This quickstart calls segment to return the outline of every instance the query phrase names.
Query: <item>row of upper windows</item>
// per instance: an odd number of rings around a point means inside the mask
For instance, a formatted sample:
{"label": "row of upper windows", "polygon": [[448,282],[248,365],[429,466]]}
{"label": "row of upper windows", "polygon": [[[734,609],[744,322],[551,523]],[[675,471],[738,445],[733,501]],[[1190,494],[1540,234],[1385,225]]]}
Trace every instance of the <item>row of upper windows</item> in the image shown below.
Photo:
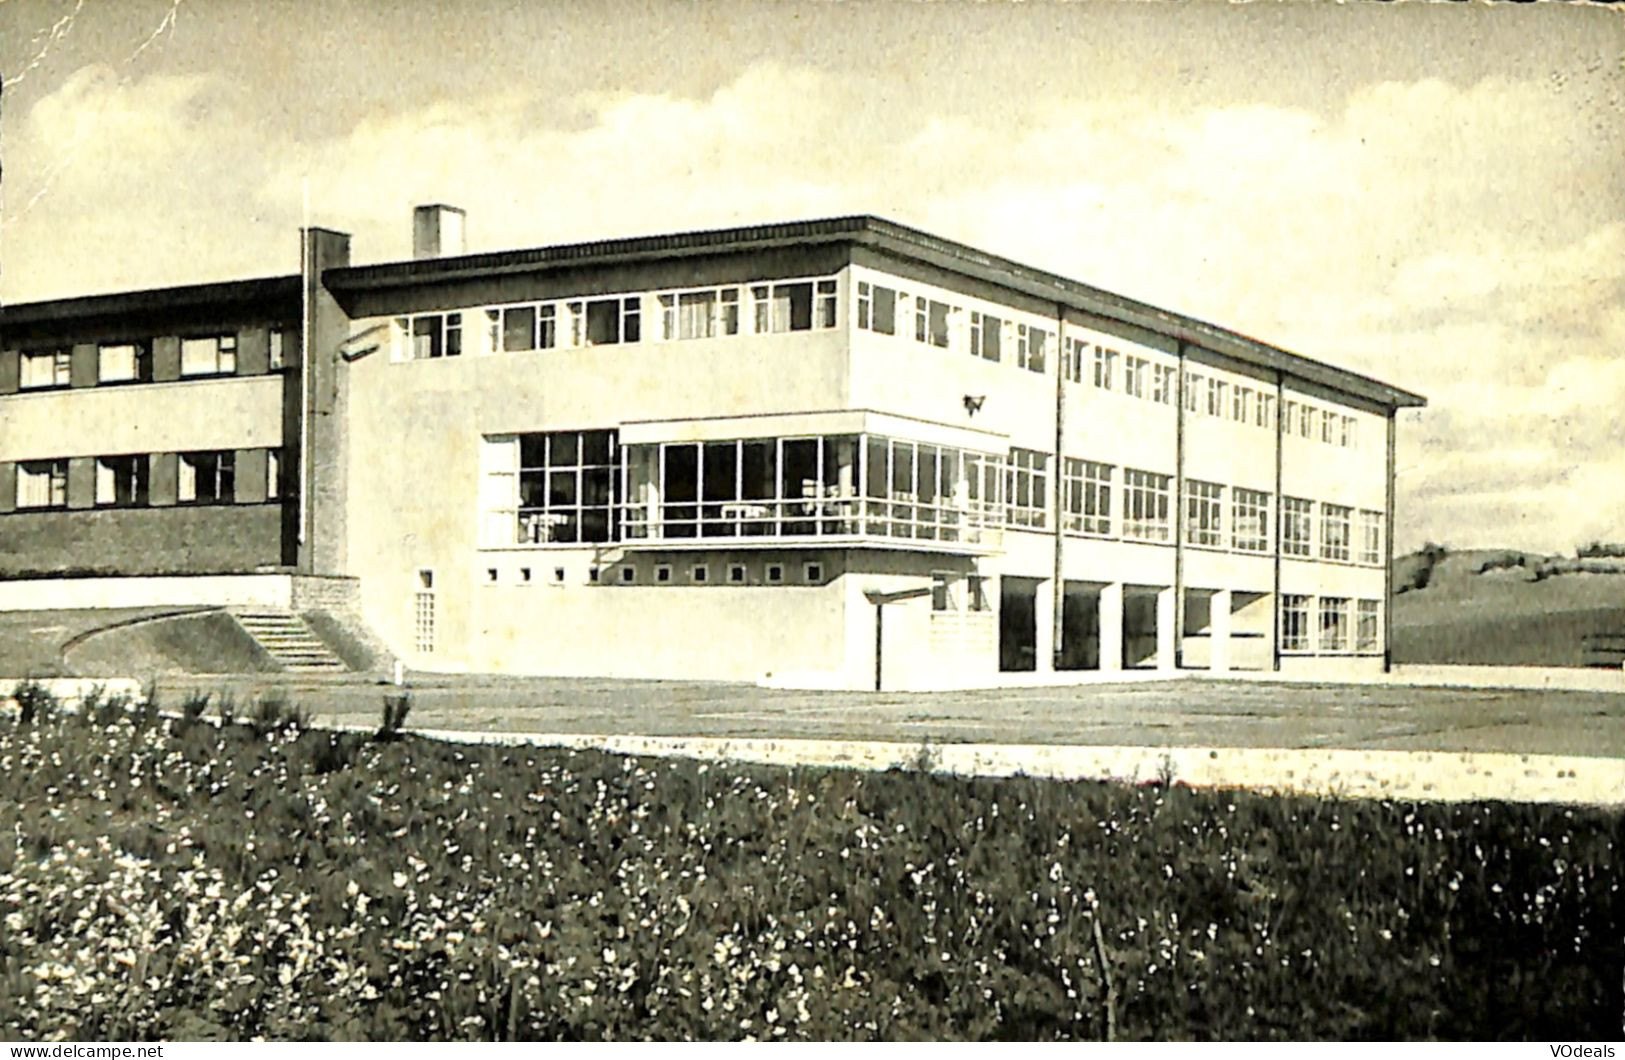
{"label": "row of upper windows", "polygon": [[[238,335],[229,333],[180,338],[178,374],[183,379],[231,376],[238,372]],[[96,385],[153,381],[153,340],[142,339],[99,344],[96,348]],[[72,385],[72,350],[67,348],[19,351],[19,390],[65,389]],[[286,366],[286,335],[281,329],[272,329],[269,337],[268,370],[277,371]]]}
{"label": "row of upper windows", "polygon": [[[1080,339],[1069,339],[1062,367],[1070,381],[1084,383],[1086,362],[1090,365],[1086,378],[1095,388],[1172,406],[1176,367],[1137,354],[1122,355],[1117,350]],[[1262,388],[1187,369],[1183,382],[1184,410],[1196,416],[1207,416],[1265,429],[1276,428],[1276,395]],[[1349,449],[1359,445],[1357,417],[1295,399],[1285,400],[1283,432]]]}
{"label": "row of upper windows", "polygon": [[[396,361],[428,360],[460,356],[467,352],[519,352],[645,342],[645,311],[657,315],[656,342],[834,329],[837,321],[837,284],[834,278],[812,278],[594,298],[570,298],[396,317]],[[476,334],[483,345],[472,350],[468,344]]]}
{"label": "row of upper windows", "polygon": [[[1077,534],[1169,543],[1173,537],[1173,476],[1139,469],[1123,467],[1120,487],[1117,466],[1069,457],[1065,460],[1061,485],[1064,529]],[[1272,493],[1192,479],[1185,480],[1185,544],[1250,553],[1268,553],[1272,547]],[[1383,563],[1383,514],[1375,511],[1320,502],[1320,559],[1375,565]],[[1282,515],[1282,554],[1303,557],[1314,557],[1315,502],[1288,496]],[[1047,468],[1047,460],[1040,463],[1040,477]],[[1040,478],[1035,494],[1040,496],[1043,484]],[[1041,512],[1035,525],[1043,525]]]}
{"label": "row of upper windows", "polygon": [[1283,594],[1280,616],[1280,650],[1284,653],[1371,653],[1381,650],[1380,602],[1373,599]]}
{"label": "row of upper windows", "polygon": [[[176,453],[176,504],[229,504],[245,498],[239,498],[236,450],[210,450]],[[152,464],[161,454],[125,454],[95,458],[93,504],[97,507],[146,507],[152,505],[150,486]],[[67,458],[36,460],[17,463],[15,506],[18,510],[67,509],[71,463]],[[278,500],[283,492],[281,450],[271,449],[266,450],[266,477],[262,496],[264,500]]]}
{"label": "row of upper windows", "polygon": [[856,327],[882,335],[911,337],[916,343],[965,353],[993,363],[1008,359],[1019,368],[1039,374],[1046,372],[1048,356],[1055,343],[1055,332],[1038,325],[1020,322],[987,311],[971,310],[924,295],[917,295],[868,281],[856,283]]}
{"label": "row of upper windows", "polygon": [[[881,334],[909,336],[917,342],[997,362],[1007,358],[1018,367],[1040,374],[1046,371],[1049,351],[1055,347],[1055,331],[1038,325],[1014,321],[989,312],[971,310],[924,295],[917,295],[868,281],[857,282],[856,321],[858,328]],[[1061,370],[1066,380],[1164,405],[1173,405],[1178,370],[1175,365],[1141,355],[1127,354],[1081,337],[1067,336],[1061,353]],[[1187,370],[1183,389],[1186,411],[1268,429],[1276,427],[1276,395],[1257,387]],[[1357,422],[1353,416],[1295,401],[1286,401],[1286,431],[1349,448],[1357,444]]]}

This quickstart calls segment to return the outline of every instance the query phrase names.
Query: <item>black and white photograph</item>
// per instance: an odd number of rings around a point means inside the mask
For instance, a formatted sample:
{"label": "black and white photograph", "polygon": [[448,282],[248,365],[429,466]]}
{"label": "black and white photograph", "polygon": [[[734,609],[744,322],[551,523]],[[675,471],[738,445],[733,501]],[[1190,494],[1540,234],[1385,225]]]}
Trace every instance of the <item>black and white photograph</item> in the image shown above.
{"label": "black and white photograph", "polygon": [[[1612,4],[1165,0],[580,0],[0,0],[0,1034],[7,1056],[161,1058],[163,1043],[775,1041],[1494,1042],[1607,1060],[1625,1030],[1625,20]],[[108,1054],[29,1051],[68,1043],[129,1046]]]}

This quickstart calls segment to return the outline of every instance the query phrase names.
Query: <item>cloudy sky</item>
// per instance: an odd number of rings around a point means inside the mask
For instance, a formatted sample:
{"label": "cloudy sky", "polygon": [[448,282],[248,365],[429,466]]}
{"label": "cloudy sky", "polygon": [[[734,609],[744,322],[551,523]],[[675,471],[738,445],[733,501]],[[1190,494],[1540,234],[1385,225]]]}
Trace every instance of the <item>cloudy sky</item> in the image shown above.
{"label": "cloudy sky", "polygon": [[1430,408],[1401,418],[1398,545],[1514,546],[1564,551],[1593,538],[1625,540],[1625,20],[1615,11],[1566,5],[1079,3],[560,3],[290,0],[0,0],[0,72],[4,72],[0,296],[9,301],[295,271],[304,186],[313,222],[353,232],[359,262],[406,257],[412,204],[445,200],[468,208],[472,250],[857,212],[878,214],[1205,319],[1428,395]]}

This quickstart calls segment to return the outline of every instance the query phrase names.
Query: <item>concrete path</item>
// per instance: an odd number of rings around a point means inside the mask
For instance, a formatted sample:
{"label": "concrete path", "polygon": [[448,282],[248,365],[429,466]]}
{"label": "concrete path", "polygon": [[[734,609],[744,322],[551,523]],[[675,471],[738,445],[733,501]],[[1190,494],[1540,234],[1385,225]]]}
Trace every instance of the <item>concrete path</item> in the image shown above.
{"label": "concrete path", "polygon": [[[747,739],[853,740],[906,743],[1147,747],[1408,750],[1625,758],[1625,696],[1601,692],[1406,687],[1391,685],[1320,685],[1187,679],[1153,683],[939,693],[792,692],[725,684],[441,676],[413,677],[411,727],[478,731]],[[383,687],[359,683],[192,678],[189,686],[234,692],[240,707],[264,690],[273,690],[324,720],[376,724],[381,712]],[[162,695],[177,699],[187,682],[165,680]]]}
{"label": "concrete path", "polygon": [[[1606,693],[1440,689],[1189,681],[1155,684],[910,695],[775,692],[743,686],[686,683],[436,678],[416,681],[407,729],[422,735],[462,742],[593,748],[626,754],[877,769],[924,768],[968,775],[1028,775],[1072,779],[1173,780],[1199,787],[1244,788],[1345,796],[1448,801],[1486,799],[1625,806],[1625,697]],[[362,731],[378,726],[385,686],[307,679],[168,682],[160,686],[160,702],[172,708],[187,687],[234,695],[238,715],[248,711],[255,695],[272,694],[311,712],[317,722]],[[57,691],[69,698],[93,683],[63,682]],[[134,681],[107,690],[135,692]]]}
{"label": "concrete path", "polygon": [[922,745],[844,740],[731,739],[565,734],[475,733],[459,730],[429,730],[418,735],[464,743],[549,746],[602,750],[630,755],[771,764],[833,766],[877,770],[902,768],[981,776],[1023,775],[1061,779],[1112,779],[1135,783],[1168,780],[1201,788],[1234,788],[1341,797],[1433,801],[1502,800],[1616,807],[1625,805],[1625,759],[1473,753],[1252,748],[1172,748],[970,744]]}

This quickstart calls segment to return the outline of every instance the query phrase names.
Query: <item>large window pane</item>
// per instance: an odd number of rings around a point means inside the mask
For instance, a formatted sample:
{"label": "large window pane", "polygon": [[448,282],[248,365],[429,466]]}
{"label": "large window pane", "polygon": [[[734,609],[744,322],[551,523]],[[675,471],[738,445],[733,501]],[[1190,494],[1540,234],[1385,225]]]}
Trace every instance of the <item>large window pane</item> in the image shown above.
{"label": "large window pane", "polygon": [[[504,513],[510,526],[517,512],[518,544],[600,542],[612,539],[615,524],[616,476],[613,432],[564,432],[524,434],[510,439],[487,440],[488,449],[517,443],[518,473],[515,478],[510,462],[493,458],[487,463],[486,510],[493,521]],[[499,534],[494,543],[514,543],[512,538]]]}
{"label": "large window pane", "polygon": [[743,469],[742,496],[747,499],[773,499],[777,493],[777,464],[776,441],[767,440],[763,441],[748,441],[743,443]]}
{"label": "large window pane", "polygon": [[775,319],[773,328],[777,331],[789,331],[810,330],[812,326],[812,312],[813,284],[805,283],[777,284],[774,291]]}
{"label": "large window pane", "polygon": [[605,299],[586,303],[586,345],[614,344],[620,341],[620,299]]}
{"label": "large window pane", "polygon": [[707,443],[704,448],[702,475],[702,489],[704,532],[707,536],[734,535],[737,531],[737,522],[744,514],[738,505],[731,503],[737,500],[738,443],[733,441]]}
{"label": "large window pane", "polygon": [[612,431],[586,431],[580,433],[581,459],[582,465],[608,465],[611,461]]}
{"label": "large window pane", "polygon": [[866,476],[865,491],[867,496],[874,498],[883,498],[887,496],[889,479],[888,460],[889,445],[885,437],[869,436],[866,442]]}
{"label": "large window pane", "polygon": [[553,466],[566,465],[574,465],[578,463],[580,454],[580,434],[573,432],[556,432],[548,436],[549,462]]}
{"label": "large window pane", "polygon": [[536,311],[535,307],[527,306],[506,309],[503,316],[503,350],[508,351],[521,351],[535,348],[535,333]]}
{"label": "large window pane", "polygon": [[697,509],[694,504],[698,496],[699,446],[691,444],[667,445],[664,450],[664,469],[662,479],[663,513],[664,532],[667,537],[694,537],[696,532]]}

